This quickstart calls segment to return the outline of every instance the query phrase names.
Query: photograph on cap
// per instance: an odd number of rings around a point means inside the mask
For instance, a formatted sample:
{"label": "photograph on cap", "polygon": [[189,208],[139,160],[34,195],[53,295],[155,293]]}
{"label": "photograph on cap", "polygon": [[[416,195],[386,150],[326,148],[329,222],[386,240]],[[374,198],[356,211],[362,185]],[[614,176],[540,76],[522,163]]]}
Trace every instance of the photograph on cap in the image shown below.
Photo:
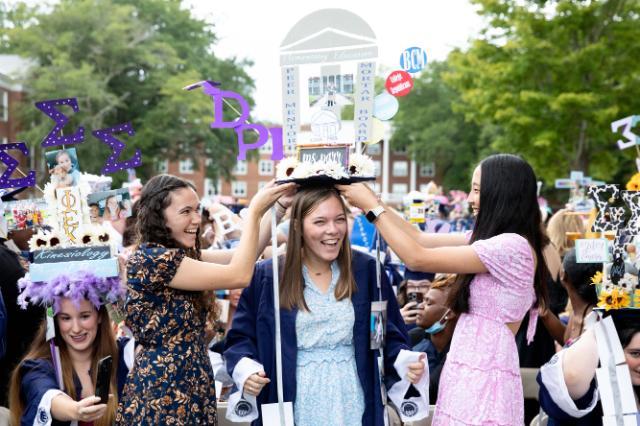
{"label": "photograph on cap", "polygon": [[28,228],[43,226],[45,223],[45,219],[47,208],[47,204],[45,200],[41,198],[39,199],[30,199],[4,202],[0,204],[2,211],[3,220],[8,231],[30,229]]}
{"label": "photograph on cap", "polygon": [[87,203],[89,207],[91,222],[95,224],[107,221],[114,221],[131,216],[131,212],[132,206],[131,197],[128,187],[119,189],[94,193],[87,196]]}
{"label": "photograph on cap", "polygon": [[51,178],[51,181],[55,184],[56,188],[61,188],[78,185],[80,181],[80,171],[76,149],[74,148],[70,148],[66,149],[56,150],[45,153],[45,157]]}
{"label": "photograph on cap", "polygon": [[342,107],[346,105],[352,105],[354,102],[354,77],[353,73],[345,73],[341,72],[340,66],[325,66],[321,68],[321,75],[315,75],[308,78],[309,107],[320,106],[325,106],[330,108],[335,106]]}

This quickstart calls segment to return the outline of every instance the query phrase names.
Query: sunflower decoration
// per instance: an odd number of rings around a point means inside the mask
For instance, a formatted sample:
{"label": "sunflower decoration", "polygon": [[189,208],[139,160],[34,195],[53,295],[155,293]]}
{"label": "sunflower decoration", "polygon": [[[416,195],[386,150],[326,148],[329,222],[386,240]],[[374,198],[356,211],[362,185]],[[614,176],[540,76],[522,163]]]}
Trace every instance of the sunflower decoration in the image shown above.
{"label": "sunflower decoration", "polygon": [[630,306],[631,301],[630,294],[616,287],[615,287],[610,291],[604,291],[600,292],[599,297],[598,307],[603,308],[608,311],[612,309],[619,309],[626,308]]}
{"label": "sunflower decoration", "polygon": [[109,244],[110,242],[110,236],[109,232],[105,229],[102,229],[101,232],[95,234],[97,238],[97,243],[100,244]]}
{"label": "sunflower decoration", "polygon": [[312,182],[325,181],[321,178],[328,178],[328,180],[341,181],[351,181],[356,178],[352,181],[375,180],[375,165],[372,159],[366,155],[358,153],[352,153],[348,155],[348,165],[344,166],[343,162],[329,156],[314,160],[301,160],[295,157],[288,157],[281,160],[276,167],[276,181],[282,181],[297,180],[302,181],[310,178]]}
{"label": "sunflower decoration", "polygon": [[595,285],[596,284],[601,284],[603,280],[603,275],[602,271],[597,271],[591,278],[591,284]]}
{"label": "sunflower decoration", "polygon": [[85,228],[83,228],[79,241],[80,241],[82,245],[93,245],[96,243],[97,237],[90,226]]}
{"label": "sunflower decoration", "polygon": [[48,248],[49,243],[49,239],[47,235],[42,231],[37,232],[39,233],[34,234],[28,242],[30,250],[31,251],[39,250]]}
{"label": "sunflower decoration", "polygon": [[626,185],[626,189],[630,191],[640,191],[640,172],[633,175]]}
{"label": "sunflower decoration", "polygon": [[354,176],[375,176],[375,165],[373,161],[369,156],[363,154],[355,153],[349,156],[349,173]]}
{"label": "sunflower decoration", "polygon": [[111,236],[107,228],[102,225],[94,225],[91,230],[94,238],[93,243],[96,245],[107,245],[111,244],[112,240]]}
{"label": "sunflower decoration", "polygon": [[31,251],[56,248],[60,248],[62,243],[62,239],[60,235],[55,230],[51,231],[40,230],[32,236],[28,243]]}
{"label": "sunflower decoration", "polygon": [[635,290],[634,293],[634,305],[636,308],[640,308],[640,290]]}
{"label": "sunflower decoration", "polygon": [[281,160],[276,167],[277,173],[277,179],[281,180],[291,178],[293,173],[299,164],[297,158],[293,157],[288,157]]}

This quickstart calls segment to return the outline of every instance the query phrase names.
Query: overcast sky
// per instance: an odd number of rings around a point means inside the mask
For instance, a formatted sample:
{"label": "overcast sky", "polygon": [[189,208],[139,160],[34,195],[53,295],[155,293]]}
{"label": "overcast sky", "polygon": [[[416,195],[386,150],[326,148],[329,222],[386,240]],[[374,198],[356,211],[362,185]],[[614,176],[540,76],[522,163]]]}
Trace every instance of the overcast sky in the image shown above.
{"label": "overcast sky", "polygon": [[[194,15],[215,24],[215,31],[219,39],[214,51],[217,56],[224,58],[234,56],[251,59],[255,65],[248,70],[256,85],[254,96],[256,106],[252,114],[255,119],[281,122],[281,108],[279,54],[279,46],[291,27],[306,15],[323,8],[343,8],[357,14],[369,24],[377,37],[379,49],[378,69],[394,70],[399,68],[399,58],[405,48],[415,46],[425,48],[429,59],[444,59],[453,48],[467,46],[468,39],[477,34],[482,25],[482,20],[475,12],[475,8],[466,0],[403,0],[376,2],[369,0],[326,0],[320,3],[302,0],[233,0],[229,1],[201,0],[185,0],[186,4],[192,8]],[[207,76],[215,80],[216,76]]]}
{"label": "overcast sky", "polygon": [[[413,46],[421,47],[426,50],[429,59],[443,60],[454,47],[466,47],[469,39],[476,35],[482,26],[482,20],[468,0],[403,0],[383,1],[361,0],[328,0],[316,2],[305,0],[183,0],[185,7],[191,8],[193,15],[214,24],[219,40],[214,50],[216,55],[224,58],[233,56],[250,59],[255,63],[248,71],[256,85],[254,96],[256,106],[252,114],[253,118],[281,122],[281,81],[279,65],[279,46],[289,30],[301,19],[311,13],[323,8],[343,8],[357,14],[369,24],[377,37],[379,49],[378,71],[386,76],[391,71],[399,68],[399,58],[404,49]],[[39,0],[25,0],[30,4],[37,4]],[[209,79],[216,79],[216,75],[209,75]],[[7,0],[11,4],[17,0]],[[49,0],[54,3],[58,0]]]}

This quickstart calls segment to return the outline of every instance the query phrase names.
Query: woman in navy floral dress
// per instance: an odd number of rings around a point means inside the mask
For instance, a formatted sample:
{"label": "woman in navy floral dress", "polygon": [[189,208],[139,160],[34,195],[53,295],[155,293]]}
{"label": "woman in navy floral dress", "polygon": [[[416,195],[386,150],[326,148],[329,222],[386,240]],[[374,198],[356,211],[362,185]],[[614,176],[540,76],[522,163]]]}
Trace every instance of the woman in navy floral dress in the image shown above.
{"label": "woman in navy floral dress", "polygon": [[259,247],[258,235],[263,246],[268,239],[268,226],[259,231],[260,218],[277,199],[291,189],[291,185],[267,186],[253,198],[246,217],[241,240],[235,252],[219,252],[199,251],[200,220],[199,199],[192,184],[173,176],[161,175],[151,179],[143,189],[139,203],[137,230],[140,244],[127,263],[128,291],[126,303],[127,322],[140,349],[137,353],[133,370],[129,373],[115,422],[119,425],[217,425],[215,384],[204,338],[205,321],[214,299],[210,291],[216,289],[245,287],[250,281]]}

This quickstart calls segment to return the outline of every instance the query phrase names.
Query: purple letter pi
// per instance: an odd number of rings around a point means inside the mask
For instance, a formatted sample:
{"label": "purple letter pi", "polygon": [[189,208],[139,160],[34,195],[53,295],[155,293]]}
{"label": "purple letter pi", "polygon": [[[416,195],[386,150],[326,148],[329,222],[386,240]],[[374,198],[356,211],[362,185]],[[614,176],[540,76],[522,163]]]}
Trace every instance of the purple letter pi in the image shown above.
{"label": "purple letter pi", "polygon": [[[270,128],[268,129],[264,126],[256,124],[248,124],[247,120],[249,116],[249,106],[245,99],[239,94],[234,92],[219,90],[220,83],[211,81],[201,81],[185,87],[184,90],[192,90],[198,87],[203,87],[204,93],[212,97],[214,105],[214,120],[211,124],[211,128],[234,128],[238,136],[238,160],[245,160],[247,150],[257,149],[262,146],[268,141],[270,131],[272,138],[273,152],[271,156],[272,160],[281,160],[284,156],[282,142],[282,128]],[[241,115],[235,120],[231,121],[224,121],[223,106],[225,98],[235,99],[240,105],[241,112],[236,112]],[[247,130],[255,130],[258,134],[258,140],[252,144],[244,144],[244,132]]]}

